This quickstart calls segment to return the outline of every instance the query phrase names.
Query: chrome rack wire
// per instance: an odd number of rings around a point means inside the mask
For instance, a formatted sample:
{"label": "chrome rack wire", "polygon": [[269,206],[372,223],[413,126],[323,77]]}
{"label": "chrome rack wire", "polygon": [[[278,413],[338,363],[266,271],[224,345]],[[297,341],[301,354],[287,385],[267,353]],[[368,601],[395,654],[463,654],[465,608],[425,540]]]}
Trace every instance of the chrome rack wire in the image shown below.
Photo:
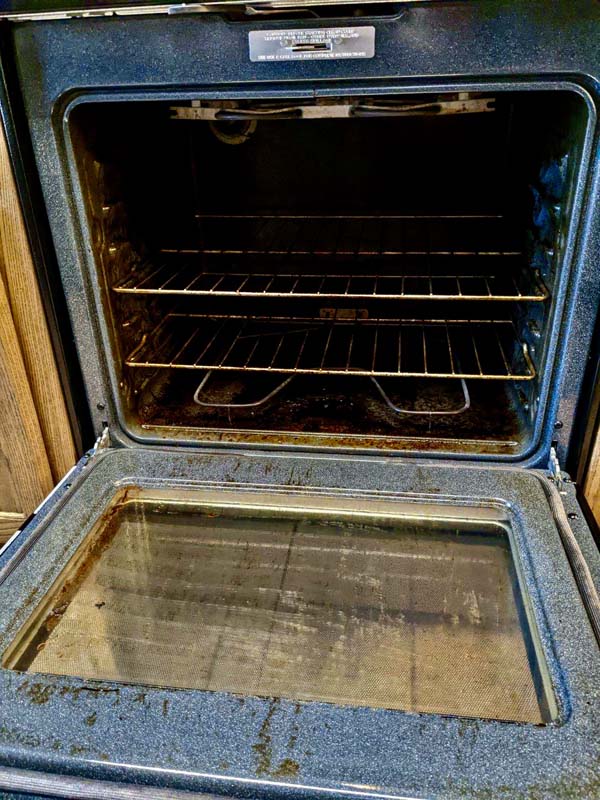
{"label": "chrome rack wire", "polygon": [[503,261],[504,272],[499,274],[437,274],[431,271],[421,274],[381,274],[377,272],[352,274],[321,274],[277,272],[246,272],[204,271],[202,262],[184,255],[178,259],[170,259],[132,275],[114,287],[115,292],[139,295],[182,295],[212,297],[327,299],[395,300],[500,301],[540,302],[548,298],[549,294],[538,273],[531,269],[516,271],[522,262],[519,258],[516,270]]}
{"label": "chrome rack wire", "polygon": [[469,320],[329,319],[187,314],[170,313],[144,337],[126,359],[127,366],[135,368],[158,368],[200,370],[219,370],[289,374],[338,375],[379,377],[453,378],[523,381],[535,378],[535,368],[525,343],[520,342],[512,322],[505,320]]}
{"label": "chrome rack wire", "polygon": [[538,273],[529,266],[522,252],[515,247],[512,234],[501,217],[343,216],[205,216],[200,221],[202,248],[195,250],[164,250],[153,260],[135,269],[112,288],[118,293],[218,297],[393,300],[545,301],[549,294]]}

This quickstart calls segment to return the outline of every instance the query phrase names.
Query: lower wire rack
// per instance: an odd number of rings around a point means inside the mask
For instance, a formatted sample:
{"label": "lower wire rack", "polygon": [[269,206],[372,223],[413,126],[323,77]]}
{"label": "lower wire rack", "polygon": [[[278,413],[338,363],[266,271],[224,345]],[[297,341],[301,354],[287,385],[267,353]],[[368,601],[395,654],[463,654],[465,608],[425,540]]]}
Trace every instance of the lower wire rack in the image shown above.
{"label": "lower wire rack", "polygon": [[151,332],[147,332],[125,360],[128,367],[200,370],[221,370],[288,374],[347,375],[374,377],[452,378],[523,381],[534,379],[536,372],[526,344],[519,339],[512,321],[503,320],[427,320],[278,318],[274,317],[198,315],[170,313]]}

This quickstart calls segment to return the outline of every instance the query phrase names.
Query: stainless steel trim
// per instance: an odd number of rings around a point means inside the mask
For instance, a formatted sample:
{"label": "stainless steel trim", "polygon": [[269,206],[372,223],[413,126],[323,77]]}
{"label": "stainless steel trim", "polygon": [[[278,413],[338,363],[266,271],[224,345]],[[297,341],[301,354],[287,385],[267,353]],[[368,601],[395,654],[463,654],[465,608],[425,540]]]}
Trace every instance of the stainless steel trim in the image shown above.
{"label": "stainless steel trim", "polygon": [[[137,785],[94,780],[90,779],[10,768],[0,768],[0,790],[4,792],[15,792],[39,795],[49,798],[62,798],[84,800],[144,800],[218,800],[216,795]],[[219,795],[220,800],[227,796]]]}

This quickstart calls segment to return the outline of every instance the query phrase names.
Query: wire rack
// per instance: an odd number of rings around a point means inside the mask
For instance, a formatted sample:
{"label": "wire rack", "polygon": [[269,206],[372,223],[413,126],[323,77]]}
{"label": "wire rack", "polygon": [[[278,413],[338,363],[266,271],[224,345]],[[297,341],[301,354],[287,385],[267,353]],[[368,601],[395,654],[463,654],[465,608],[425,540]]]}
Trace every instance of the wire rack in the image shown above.
{"label": "wire rack", "polygon": [[[373,272],[312,274],[308,272],[285,272],[285,262],[281,272],[268,272],[260,271],[264,264],[260,264],[256,272],[205,271],[202,259],[181,253],[181,256],[167,258],[158,265],[150,265],[114,287],[116,292],[140,295],[184,295],[209,297],[292,298],[306,299],[409,300],[544,301],[548,296],[548,292],[538,274],[531,270],[522,270],[522,259],[508,257],[503,260],[501,274],[436,274],[431,263],[422,266],[430,269],[423,274],[378,274],[378,264],[373,265]],[[310,265],[314,270],[314,260]]]}
{"label": "wire rack", "polygon": [[201,370],[221,370],[289,374],[342,375],[377,377],[462,378],[525,381],[535,378],[535,368],[525,344],[519,341],[512,322],[504,320],[356,320],[235,316],[230,315],[214,316],[173,313],[166,316],[154,330],[146,334],[126,359],[127,366],[138,368],[159,368]]}
{"label": "wire rack", "polygon": [[514,237],[502,218],[494,217],[427,217],[235,216],[231,217],[205,216],[200,221],[201,250],[162,251],[158,257],[131,272],[112,288],[118,293],[214,297],[388,300],[544,301],[549,296],[538,272],[529,267],[523,254],[515,246]]}

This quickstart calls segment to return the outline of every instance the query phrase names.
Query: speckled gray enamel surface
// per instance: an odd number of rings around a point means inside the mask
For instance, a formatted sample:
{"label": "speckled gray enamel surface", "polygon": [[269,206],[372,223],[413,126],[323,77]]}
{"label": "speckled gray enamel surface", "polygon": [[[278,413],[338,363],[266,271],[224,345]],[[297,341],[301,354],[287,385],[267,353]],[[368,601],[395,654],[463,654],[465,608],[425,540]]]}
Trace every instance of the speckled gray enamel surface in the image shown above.
{"label": "speckled gray enamel surface", "polygon": [[[248,31],[290,25],[289,19],[230,23],[219,16],[189,15],[21,23],[14,27],[16,61],[59,262],[97,433],[106,419],[114,430],[123,425],[111,355],[106,359],[107,326],[99,314],[98,285],[89,246],[80,222],[82,213],[72,175],[63,118],[70,103],[91,99],[189,99],[195,97],[284,97],[403,91],[567,89],[581,93],[588,105],[589,125],[580,178],[572,210],[574,225],[566,253],[567,267],[554,295],[560,318],[550,339],[537,428],[529,450],[517,456],[496,456],[536,467],[545,467],[553,440],[564,464],[570,439],[600,295],[600,272],[597,268],[600,233],[598,144],[594,136],[600,67],[600,11],[596,4],[578,0],[553,3],[550,14],[546,0],[470,0],[463,2],[408,5],[397,18],[376,21],[376,55],[372,59],[255,64],[248,59]],[[303,20],[302,26],[320,26],[319,21]]]}
{"label": "speckled gray enamel surface", "polygon": [[[550,512],[539,474],[524,470],[410,463],[407,457],[281,454],[148,448],[117,449],[81,466],[71,488],[64,487],[0,559],[0,647],[4,649],[120,485],[129,483],[155,485],[266,486],[286,492],[324,491],[446,498],[465,503],[500,502],[510,513],[517,551],[561,712],[558,722],[542,727],[219,694],[112,685],[0,671],[0,765],[248,797],[314,796],[515,799],[600,798],[600,656]],[[598,148],[595,126],[600,70],[600,7],[582,0],[548,3],[544,0],[471,0],[410,6],[396,20],[376,21],[376,58],[350,62],[251,64],[247,51],[248,30],[290,25],[289,21],[230,23],[216,16],[81,20],[17,25],[14,29],[15,57],[57,253],[96,427],[109,420],[115,442],[134,444],[119,428],[114,382],[104,350],[106,329],[99,315],[89,248],[79,226],[62,117],[67,104],[95,93],[105,98],[186,98],[206,96],[307,96],[354,92],[494,90],[572,87],[587,98],[590,122],[585,164],[574,210],[581,222],[574,235],[570,275],[566,272],[557,297],[564,310],[552,344],[552,362],[542,399],[546,412],[535,447],[523,464],[544,467],[551,442],[556,438],[562,458],[568,446],[600,295],[600,220]],[[580,515],[572,524],[595,577],[600,576],[600,559]],[[568,512],[579,513],[570,487],[564,499]]]}
{"label": "speckled gray enamel surface", "polygon": [[[318,787],[342,796],[551,798],[599,796],[600,653],[578,595],[542,485],[543,475],[528,469],[417,466],[397,459],[333,457],[269,456],[245,453],[186,453],[135,448],[108,451],[83,467],[70,490],[56,500],[51,522],[35,521],[0,560],[0,647],[4,649],[118,488],[125,485],[212,487],[280,491],[283,506],[289,493],[347,494],[368,498],[426,499],[472,505],[502,504],[511,520],[516,550],[542,642],[560,712],[557,722],[539,726],[445,717],[204,692],[156,689],[0,671],[0,762],[6,765],[207,791],[222,791],[244,797],[315,796]],[[585,543],[596,571],[599,556]],[[21,562],[10,570],[15,553]]]}

